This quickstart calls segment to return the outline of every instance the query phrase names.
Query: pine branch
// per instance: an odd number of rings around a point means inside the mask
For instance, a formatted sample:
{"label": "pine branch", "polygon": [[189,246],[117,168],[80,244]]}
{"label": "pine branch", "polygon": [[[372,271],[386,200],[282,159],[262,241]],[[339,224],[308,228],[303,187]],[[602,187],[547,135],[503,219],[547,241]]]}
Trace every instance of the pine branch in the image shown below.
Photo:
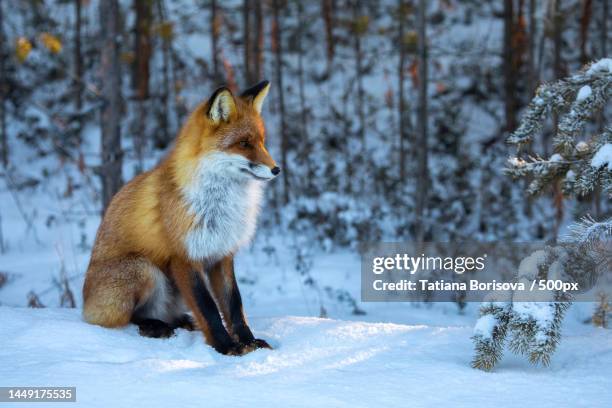
{"label": "pine branch", "polygon": [[508,326],[511,316],[508,304],[502,306],[498,303],[489,303],[481,307],[481,319],[485,318],[490,318],[494,319],[494,324],[489,332],[482,332],[476,331],[472,339],[475,344],[475,355],[471,363],[472,367],[486,371],[491,371],[503,355],[503,349],[505,340],[508,330]]}
{"label": "pine branch", "polygon": [[612,60],[605,59],[592,65],[575,75],[556,82],[543,85],[538,90],[536,95],[526,110],[519,128],[506,139],[508,143],[516,145],[519,151],[541,132],[548,113],[555,112],[559,115],[557,131],[553,138],[553,148],[555,152],[550,158],[530,157],[526,160],[519,157],[510,158],[505,173],[515,178],[526,178],[530,180],[528,193],[533,195],[541,192],[548,186],[556,185],[558,181],[562,181],[563,192],[568,195],[574,194],[582,196],[590,193],[599,185],[604,193],[612,198],[612,165],[594,166],[593,158],[600,148],[612,141],[612,129],[608,126],[604,128],[603,132],[586,140],[581,140],[587,123],[603,108],[612,96]]}

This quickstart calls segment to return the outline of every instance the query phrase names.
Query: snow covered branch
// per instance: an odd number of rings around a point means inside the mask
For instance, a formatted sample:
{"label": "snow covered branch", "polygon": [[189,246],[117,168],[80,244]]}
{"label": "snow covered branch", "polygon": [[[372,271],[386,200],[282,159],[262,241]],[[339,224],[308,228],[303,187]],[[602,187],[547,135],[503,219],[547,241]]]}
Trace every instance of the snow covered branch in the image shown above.
{"label": "snow covered branch", "polygon": [[557,180],[563,180],[563,193],[583,196],[593,191],[596,186],[601,186],[604,193],[612,197],[612,129],[608,124],[601,133],[588,137],[582,136],[590,119],[604,108],[612,94],[612,59],[605,58],[592,64],[579,73],[563,80],[541,86],[526,111],[518,129],[508,137],[507,142],[515,145],[520,149],[533,141],[535,136],[542,131],[547,114],[554,112],[559,115],[557,130],[553,138],[553,148],[555,152],[550,158],[546,159],[532,157],[527,161],[519,157],[510,158],[506,173],[516,178],[528,177],[531,181],[527,191],[531,194],[537,194]]}
{"label": "snow covered branch", "polygon": [[[474,368],[490,371],[499,361],[503,354],[506,337],[510,336],[509,349],[516,354],[525,355],[531,363],[548,365],[561,337],[561,328],[565,314],[571,303],[571,297],[566,293],[558,291],[552,293],[553,301],[545,302],[525,301],[514,294],[504,302],[488,302],[483,304],[480,311],[481,315],[475,326],[472,339],[475,346],[475,355],[471,363]],[[518,272],[518,279],[527,282],[536,279],[560,279],[566,282],[579,282],[581,288],[591,288],[603,271],[609,271],[612,267],[612,256],[609,245],[612,238],[612,218],[602,222],[597,222],[588,217],[570,227],[571,231],[562,244],[536,251],[521,261]]]}

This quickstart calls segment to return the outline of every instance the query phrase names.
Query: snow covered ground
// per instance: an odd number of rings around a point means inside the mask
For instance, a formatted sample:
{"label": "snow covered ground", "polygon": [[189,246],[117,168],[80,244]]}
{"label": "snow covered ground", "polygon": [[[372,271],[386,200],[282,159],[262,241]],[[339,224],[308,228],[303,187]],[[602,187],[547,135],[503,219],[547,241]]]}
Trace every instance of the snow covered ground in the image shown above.
{"label": "snow covered ground", "polygon": [[[331,406],[492,407],[557,407],[564,406],[605,407],[612,403],[610,380],[612,361],[612,336],[609,330],[582,329],[567,335],[549,368],[533,368],[523,359],[511,357],[505,359],[493,373],[483,373],[469,367],[472,345],[469,338],[473,329],[467,324],[434,324],[439,310],[428,311],[430,324],[380,323],[290,316],[253,318],[252,323],[256,335],[269,340],[276,350],[260,350],[243,357],[228,357],[220,355],[204,344],[200,335],[181,330],[176,337],[166,340],[140,338],[135,327],[113,330],[88,325],[82,321],[78,310],[60,309],[29,309],[2,307],[0,311],[0,376],[3,385],[40,385],[77,386],[77,406],[98,407],[241,406]],[[397,320],[410,320],[410,307],[403,309]]]}
{"label": "snow covered ground", "polygon": [[[316,285],[304,285],[304,277],[292,269],[290,253],[290,243],[279,238],[272,246],[260,237],[255,246],[241,254],[237,269],[247,312],[256,335],[269,341],[275,350],[260,350],[242,357],[222,356],[205,344],[200,333],[179,330],[175,337],[165,340],[139,337],[135,326],[119,329],[106,329],[83,323],[79,309],[30,309],[8,305],[24,306],[27,292],[36,282],[20,283],[26,270],[54,269],[52,249],[40,249],[41,257],[24,254],[0,257],[2,269],[19,272],[0,292],[0,383],[4,386],[77,386],[77,406],[97,407],[242,406],[308,406],[515,407],[519,406],[548,407],[570,406],[605,407],[612,405],[612,331],[594,328],[582,322],[593,311],[590,304],[574,305],[566,321],[563,340],[549,368],[533,367],[523,358],[507,354],[493,373],[486,373],[470,368],[473,347],[471,339],[478,305],[471,304],[460,314],[453,303],[426,306],[406,303],[359,303],[359,258],[349,251],[316,254],[310,274]],[[338,298],[338,290],[343,290],[355,298],[364,315],[353,315],[354,305]],[[41,296],[41,302],[54,306],[59,291],[50,290]],[[71,281],[80,306],[81,276]],[[322,307],[330,318],[318,318]],[[85,268],[87,257],[82,255],[81,266]]]}

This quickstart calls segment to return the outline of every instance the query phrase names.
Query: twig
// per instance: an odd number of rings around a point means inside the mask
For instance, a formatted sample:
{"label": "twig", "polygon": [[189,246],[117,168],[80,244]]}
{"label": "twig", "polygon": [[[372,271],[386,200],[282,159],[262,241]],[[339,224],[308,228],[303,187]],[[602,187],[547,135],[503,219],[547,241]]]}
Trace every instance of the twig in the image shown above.
{"label": "twig", "polygon": [[10,171],[7,169],[4,174],[7,181],[7,186],[10,193],[19,211],[27,226],[26,233],[32,230],[36,243],[40,245],[43,243],[40,240],[37,235],[36,229],[33,222],[26,213],[16,192],[15,184],[10,174]]}
{"label": "twig", "polygon": [[2,224],[2,217],[0,214],[0,253],[2,254],[6,253],[7,248],[5,247],[3,231]]}
{"label": "twig", "polygon": [[61,294],[60,299],[60,307],[76,308],[76,304],[72,290],[70,288],[69,282],[66,274],[63,250],[62,251],[61,247],[56,243],[55,248],[59,258],[60,258],[60,274],[59,281],[56,282]]}
{"label": "twig", "polygon": [[28,302],[28,307],[33,308],[43,308],[45,307],[40,300],[38,295],[33,291],[30,291],[27,296]]}

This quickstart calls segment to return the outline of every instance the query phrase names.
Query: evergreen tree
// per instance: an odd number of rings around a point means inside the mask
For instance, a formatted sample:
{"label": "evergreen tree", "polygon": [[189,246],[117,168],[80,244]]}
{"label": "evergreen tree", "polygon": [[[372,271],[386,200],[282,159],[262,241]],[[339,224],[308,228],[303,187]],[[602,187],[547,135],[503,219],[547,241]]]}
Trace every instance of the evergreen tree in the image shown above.
{"label": "evergreen tree", "polygon": [[[557,131],[553,139],[554,154],[547,158],[530,157],[528,161],[519,157],[511,158],[506,172],[516,178],[525,177],[530,179],[528,193],[535,194],[561,181],[566,194],[586,195],[600,186],[607,195],[612,196],[612,128],[608,125],[599,133],[589,138],[582,136],[588,121],[601,111],[612,94],[612,59],[603,59],[583,69],[580,73],[559,81],[541,86],[529,106],[518,129],[508,137],[508,142],[522,148],[532,142],[543,127],[547,114],[553,112],[559,115]],[[473,339],[476,351],[472,366],[484,370],[491,370],[502,356],[506,333],[512,333],[509,345],[510,351],[527,356],[530,362],[548,365],[560,339],[560,330],[565,312],[571,303],[570,295],[556,291],[551,302],[525,302],[513,297],[500,304],[486,303],[481,308],[481,316],[476,325]],[[591,287],[603,271],[608,271],[612,266],[609,254],[602,242],[608,242],[612,234],[612,218],[599,222],[587,217],[570,229],[572,233],[564,240],[571,245],[550,246],[525,258],[519,267],[518,278],[528,283],[535,279],[561,279],[566,282],[578,282],[581,288]]]}
{"label": "evergreen tree", "polygon": [[[565,313],[571,304],[571,296],[567,293],[556,291],[551,294],[551,301],[540,302],[526,301],[515,293],[500,302],[489,301],[483,304],[480,310],[481,317],[476,323],[472,339],[475,345],[475,355],[472,361],[472,367],[488,371],[494,368],[502,357],[507,336],[510,332],[509,348],[512,352],[526,356],[531,363],[548,365],[561,337],[561,327]],[[612,268],[612,259],[606,246],[612,238],[612,218],[602,222],[596,222],[590,219],[585,219],[572,227],[570,235],[566,239],[564,245],[550,246],[533,253],[521,262],[518,273],[518,280],[524,282],[527,288],[533,280],[546,279],[560,279],[565,282],[577,282],[581,288],[590,288],[601,275]]]}
{"label": "evergreen tree", "polygon": [[610,124],[605,125],[602,131],[591,136],[585,136],[584,131],[588,121],[600,112],[612,95],[612,59],[605,58],[587,67],[577,74],[556,82],[541,86],[529,106],[518,129],[508,137],[508,143],[516,145],[520,149],[533,141],[535,136],[541,131],[547,114],[554,112],[559,115],[557,131],[553,139],[554,154],[546,158],[537,156],[528,158],[516,157],[510,159],[507,173],[514,177],[528,177],[530,181],[528,192],[532,194],[539,193],[546,187],[561,181],[565,193],[583,196],[591,192],[599,185],[605,194],[612,198],[612,128]]}

